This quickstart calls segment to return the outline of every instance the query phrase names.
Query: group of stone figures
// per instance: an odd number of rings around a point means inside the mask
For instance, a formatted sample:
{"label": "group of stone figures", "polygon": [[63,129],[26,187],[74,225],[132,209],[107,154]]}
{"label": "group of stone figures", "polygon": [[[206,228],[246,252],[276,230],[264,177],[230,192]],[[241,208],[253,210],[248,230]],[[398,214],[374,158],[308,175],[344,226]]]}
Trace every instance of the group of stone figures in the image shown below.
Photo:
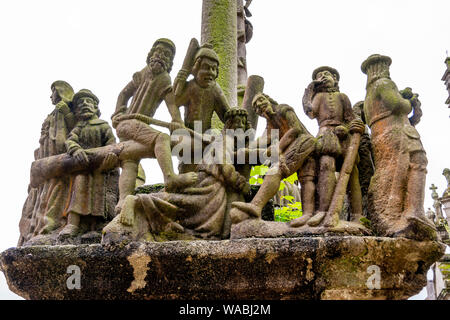
{"label": "group of stone figures", "polygon": [[[339,72],[332,67],[321,67],[314,70],[311,83],[304,92],[303,109],[307,116],[318,121],[319,131],[316,137],[310,134],[297,116],[294,108],[277,102],[262,92],[252,96],[253,111],[267,120],[267,128],[257,140],[244,137],[244,145],[236,143],[236,136],[226,132],[251,130],[247,109],[231,107],[217,81],[220,59],[209,44],[199,45],[195,38],[191,42],[183,66],[172,84],[170,76],[176,47],[172,41],[163,38],[156,41],[147,57],[147,65],[135,74],[119,95],[115,111],[111,118],[120,142],[116,143],[113,130],[106,121],[100,119],[99,100],[91,91],[84,89],[75,93],[70,85],[63,81],[53,82],[51,100],[55,107],[42,126],[40,145],[31,168],[31,181],[20,224],[20,245],[136,241],[158,241],[184,239],[208,239],[215,240],[253,236],[288,236],[306,234],[334,234],[373,235],[419,239],[436,239],[435,225],[425,217],[423,205],[427,159],[415,126],[421,115],[419,97],[408,88],[400,92],[389,76],[390,57],[372,54],[362,65],[362,71],[368,75],[366,100],[352,107],[349,98],[338,90]],[[289,222],[269,222],[261,220],[261,212],[265,204],[277,193],[281,180],[297,172],[301,188],[303,216]],[[140,170],[139,161],[144,158],[156,158],[164,176],[164,189],[158,193],[134,194]],[[181,160],[178,174],[173,170],[172,151],[177,144],[204,149],[216,143],[210,152],[204,152],[200,162]],[[274,153],[278,154],[256,195],[251,200],[249,180],[251,166],[265,162]],[[211,127],[214,112],[224,124],[222,139],[205,134]],[[152,118],[163,100],[172,118],[171,124]],[[175,139],[149,125],[166,126],[171,133],[181,130],[189,134]],[[212,161],[219,149],[229,160],[219,163]],[[179,111],[184,105],[184,121]],[[201,125],[200,132],[195,125],[199,121]],[[257,163],[250,163],[249,159],[257,159]],[[365,172],[360,177],[358,168]],[[273,139],[275,130],[279,139]]]}

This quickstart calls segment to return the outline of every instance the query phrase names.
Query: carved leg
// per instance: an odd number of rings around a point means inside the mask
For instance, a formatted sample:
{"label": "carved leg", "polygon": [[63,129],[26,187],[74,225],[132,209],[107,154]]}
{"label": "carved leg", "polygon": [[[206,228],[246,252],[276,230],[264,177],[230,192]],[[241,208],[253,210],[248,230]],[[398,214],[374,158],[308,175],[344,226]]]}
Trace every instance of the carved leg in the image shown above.
{"label": "carved leg", "polygon": [[155,156],[162,171],[163,172],[166,191],[170,192],[193,184],[197,181],[197,174],[193,172],[190,172],[183,174],[176,175],[174,171],[170,145],[170,138],[167,134],[161,133],[156,140],[155,146],[154,150]]}
{"label": "carved leg", "polygon": [[403,218],[406,223],[405,227],[401,229],[394,234],[394,237],[404,237],[419,240],[423,240],[427,239],[432,240],[437,240],[437,233],[435,225],[425,217],[423,205],[426,174],[426,166],[427,162],[425,154],[422,152],[416,152],[411,155],[410,164],[410,168],[408,172]]}
{"label": "carved leg", "polygon": [[328,211],[329,207],[333,194],[336,184],[336,178],[335,171],[336,173],[335,160],[332,156],[324,155],[320,159],[320,165],[318,181],[319,209],[320,212],[324,212]]}
{"label": "carved leg", "polygon": [[426,181],[426,168],[427,160],[425,154],[421,152],[416,152],[411,155],[411,161],[407,185],[407,189],[405,201],[405,212],[404,217],[408,219],[409,218],[414,217],[425,221],[424,206],[423,206]]}
{"label": "carved leg", "polygon": [[236,202],[232,202],[232,208],[230,212],[231,220],[233,224],[236,224],[251,217],[257,218],[261,218],[261,212],[266,203],[271,199],[272,199],[279,189],[280,183],[282,179],[282,176],[277,165],[269,170],[267,174],[264,179],[263,183],[259,190],[251,202],[252,203]]}
{"label": "carved leg", "polygon": [[124,199],[122,209],[119,216],[120,216],[119,221],[123,224],[128,226],[132,226],[134,225],[135,215],[135,207],[136,201],[138,197],[131,195],[129,195]]}
{"label": "carved leg", "polygon": [[301,217],[290,221],[290,227],[299,227],[304,225],[313,215],[315,211],[315,196],[316,188],[314,180],[315,174],[315,160],[311,158],[306,162],[298,173],[298,175],[301,187],[301,198],[303,213]]}
{"label": "carved leg", "polygon": [[318,186],[319,208],[318,212],[315,216],[308,220],[308,225],[312,226],[316,226],[320,224],[325,217],[330,205],[332,199],[336,184],[336,178],[335,171],[336,173],[335,160],[333,157],[326,155],[322,155],[319,162]]}
{"label": "carved leg", "polygon": [[133,194],[135,189],[138,170],[139,161],[133,160],[126,160],[121,163],[122,170],[121,174],[119,178],[119,192],[120,196],[119,201],[115,208],[116,214],[119,214],[122,208],[123,202],[126,197]]}
{"label": "carved leg", "polygon": [[76,213],[72,212],[71,211],[68,215],[68,221],[66,226],[61,231],[58,236],[59,240],[63,240],[68,237],[72,237],[76,235],[79,232],[80,215]]}

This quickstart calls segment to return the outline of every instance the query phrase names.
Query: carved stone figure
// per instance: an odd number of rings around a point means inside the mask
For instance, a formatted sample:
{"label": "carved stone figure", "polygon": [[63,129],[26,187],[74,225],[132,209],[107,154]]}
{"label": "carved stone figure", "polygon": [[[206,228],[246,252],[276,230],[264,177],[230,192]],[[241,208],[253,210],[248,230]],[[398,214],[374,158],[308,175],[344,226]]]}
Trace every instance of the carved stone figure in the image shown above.
{"label": "carved stone figure", "polygon": [[[37,187],[29,187],[29,195],[24,205],[21,220],[19,224],[21,235],[19,241],[19,245],[23,244],[34,236],[41,234],[47,234],[56,229],[60,226],[68,194],[69,182],[69,177],[62,177],[49,180]],[[65,151],[65,141],[69,132],[71,131],[75,123],[75,118],[71,108],[71,103],[74,92],[69,83],[59,80],[52,83],[51,88],[52,93],[50,98],[55,108],[47,117],[42,125],[41,131],[41,135],[39,140],[40,146],[35,152],[35,160],[41,159],[66,152]]]}
{"label": "carved stone figure", "polygon": [[181,84],[183,86],[183,90],[175,96],[176,106],[185,106],[185,112],[184,123],[187,128],[194,129],[194,121],[201,121],[203,132],[211,128],[211,117],[215,111],[223,123],[225,114],[230,108],[226,98],[221,88],[216,82],[218,75],[219,60],[217,55],[209,44],[205,44],[196,51],[193,61],[193,67],[189,72],[193,74],[194,78],[183,85],[189,75],[183,68],[178,74],[174,88],[176,93],[177,86]]}
{"label": "carved stone figure", "polygon": [[[214,154],[219,149],[223,149],[231,160],[236,156],[234,137],[224,134],[225,141],[216,142],[215,151],[203,158],[202,162],[198,167],[198,179],[195,184],[175,192],[162,191],[158,193],[131,195],[126,197],[121,213],[103,229],[103,242],[116,242],[126,240],[154,240],[158,241],[184,239],[227,239],[230,234],[231,222],[229,213],[231,202],[236,201],[242,201],[250,189],[248,182],[250,166],[245,164],[235,166],[231,163],[218,164],[213,162]],[[231,109],[224,115],[225,129],[237,129],[248,130],[250,125],[247,120],[247,112],[243,109]]]}
{"label": "carved stone figure", "polygon": [[[323,66],[314,70],[312,76],[313,80],[306,89],[303,98],[303,104],[304,112],[312,119],[316,119],[319,125],[318,140],[318,151],[320,155],[318,169],[318,180],[317,184],[319,203],[318,213],[309,223],[313,225],[320,223],[325,216],[330,207],[337,183],[336,178],[336,172],[340,170],[348,153],[351,142],[350,137],[364,133],[364,125],[361,120],[355,117],[349,98],[343,93],[339,92],[338,82],[340,77],[338,71],[332,67]],[[362,198],[356,159],[356,164],[350,164],[351,173],[348,184],[352,221],[358,222],[362,215]]]}
{"label": "carved stone figure", "polygon": [[[109,153],[105,158],[101,166],[97,169],[93,171],[82,172],[74,176],[70,192],[70,201],[68,201],[67,216],[68,214],[67,224],[59,234],[60,239],[76,236],[80,231],[80,217],[95,217],[99,219],[91,219],[88,231],[95,231],[102,227],[101,223],[112,219],[115,205],[117,201],[117,191],[115,185],[117,184],[118,170],[113,170],[116,166],[118,161],[117,156],[113,153]],[[111,128],[106,121],[99,119],[100,113],[98,106],[99,100],[90,90],[82,89],[74,95],[73,100],[74,108],[78,121],[75,127],[70,133],[68,138],[65,143],[67,148],[67,153],[81,162],[89,163],[86,151],[88,149],[100,147],[114,144],[116,140]],[[114,199],[107,199],[111,197],[111,192]]]}
{"label": "carved stone figure", "polygon": [[[267,143],[269,157],[272,153],[279,152],[279,162],[273,163],[267,174],[261,187],[258,192],[250,203],[235,202],[231,213],[233,221],[236,224],[248,218],[260,218],[263,207],[278,191],[281,180],[288,177],[298,171],[299,180],[301,185],[301,195],[303,210],[303,220],[307,221],[314,213],[314,200],[315,186],[314,182],[315,162],[311,156],[316,146],[316,140],[307,130],[297,117],[293,108],[285,104],[280,105],[267,95],[261,93],[256,95],[253,100],[253,105],[257,114],[265,118],[267,122],[267,126],[265,132],[253,145],[257,147]],[[279,130],[279,141],[272,141],[272,130]],[[300,225],[299,220],[296,224]]]}
{"label": "carved stone figure", "polygon": [[[370,180],[374,173],[374,166],[373,159],[371,138],[369,132],[367,124],[363,135],[362,133],[358,151],[359,160],[357,164],[362,197],[362,201],[363,215],[367,218],[368,204],[368,189],[370,184]],[[366,124],[363,108],[364,106],[364,101],[358,101],[353,107],[353,111],[356,117],[362,120]]]}
{"label": "carved stone figure", "polygon": [[447,187],[443,194],[443,197],[450,197],[450,169],[446,168],[445,168],[442,173],[444,176],[447,182]]}
{"label": "carved stone figure", "polygon": [[[174,87],[176,106],[185,106],[184,119],[184,125],[188,128],[194,130],[196,121],[201,121],[201,133],[211,129],[212,119],[214,112],[218,115],[219,119],[224,123],[224,115],[230,108],[227,100],[222,90],[216,81],[219,70],[219,59],[217,55],[208,43],[198,48],[198,43],[195,39],[191,39],[191,44],[186,55],[183,67],[179,72],[174,82]],[[191,164],[185,164],[181,162],[179,166],[179,172],[182,173],[196,170],[196,166],[191,160]],[[190,73],[195,77],[191,81],[186,81]]]}
{"label": "carved stone figure", "polygon": [[432,222],[436,224],[436,215],[434,211],[429,208],[428,209],[425,214],[428,219],[432,221]]}
{"label": "carved stone figure", "polygon": [[435,218],[437,223],[443,219],[444,219],[443,213],[442,210],[442,204],[439,198],[439,196],[437,192],[437,188],[433,183],[429,189],[433,191],[432,192],[431,196],[434,202],[433,201],[433,206],[435,214]]}
{"label": "carved stone figure", "polygon": [[[182,127],[182,120],[176,107],[169,74],[171,70],[175,53],[175,46],[171,40],[162,38],[155,41],[152,48],[147,57],[147,67],[133,75],[133,79],[121,92],[117,100],[116,110],[112,117],[113,123],[120,141],[135,141],[147,147],[152,158],[156,158],[163,173],[165,186],[169,192],[196,182],[196,175],[193,173],[178,175],[174,172],[171,154],[170,137],[166,134],[154,129],[147,124],[145,120],[152,117],[163,100],[165,101],[173,120],[174,128]],[[134,192],[140,157],[131,157],[121,161],[122,172],[119,181],[120,199],[116,210],[119,211],[124,198]],[[133,100],[127,108],[127,102],[133,96]]]}
{"label": "carved stone figure", "polygon": [[361,67],[363,73],[367,74],[367,93],[364,105],[364,112],[366,120],[371,130],[375,167],[375,172],[369,188],[369,217],[373,226],[380,235],[418,239],[436,239],[436,228],[425,218],[423,205],[427,160],[418,132],[410,123],[408,115],[411,111],[411,105],[410,101],[402,97],[396,85],[390,78],[389,69],[392,60],[386,56],[376,54],[366,58]]}
{"label": "carved stone figure", "polygon": [[251,23],[247,18],[253,16],[248,9],[252,1],[246,1],[245,5],[243,4],[243,0],[237,0],[237,54],[238,58],[237,65],[238,86],[245,87],[247,80],[247,73],[246,50],[246,45],[251,39],[253,35],[253,27]]}

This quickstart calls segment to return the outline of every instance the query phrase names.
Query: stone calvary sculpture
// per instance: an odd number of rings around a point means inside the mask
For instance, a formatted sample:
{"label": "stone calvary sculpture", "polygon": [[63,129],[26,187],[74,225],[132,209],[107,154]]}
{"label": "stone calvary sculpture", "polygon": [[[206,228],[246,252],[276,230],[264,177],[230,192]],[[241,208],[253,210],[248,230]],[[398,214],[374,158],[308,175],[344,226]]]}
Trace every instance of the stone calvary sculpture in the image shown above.
{"label": "stone calvary sculpture", "polygon": [[[118,278],[116,292],[107,294],[110,298],[205,298],[210,291],[213,297],[250,298],[279,298],[284,297],[321,299],[354,298],[405,298],[418,291],[426,278],[426,269],[443,254],[443,249],[434,223],[425,216],[423,205],[427,159],[416,126],[423,112],[417,95],[409,88],[399,91],[389,75],[390,57],[373,54],[363,62],[361,69],[367,76],[366,98],[353,107],[348,96],[339,90],[340,73],[333,67],[323,66],[313,70],[312,81],[303,92],[302,109],[277,102],[264,92],[262,77],[251,76],[243,87],[246,73],[245,44],[251,37],[253,28],[249,22],[244,22],[234,36],[241,46],[239,58],[223,61],[223,51],[216,52],[217,43],[192,39],[180,70],[172,83],[170,75],[176,51],[175,44],[167,38],[157,38],[147,56],[145,67],[136,73],[119,94],[115,111],[111,117],[112,127],[100,117],[99,98],[86,88],[75,92],[67,82],[57,81],[51,85],[53,110],[45,120],[31,170],[29,193],[24,205],[20,225],[19,253],[6,253],[1,265],[4,272],[16,277],[8,262],[43,245],[60,257],[54,268],[73,260],[64,252],[70,243],[79,256],[83,244],[95,245],[83,251],[89,257],[108,257],[119,268],[128,263],[133,266],[135,279],[127,290]],[[287,222],[262,220],[262,211],[278,191],[282,180],[296,173],[301,187],[302,216]],[[162,191],[141,194],[139,184],[140,161],[145,158],[156,159],[164,177]],[[301,273],[291,280],[286,278],[277,284],[274,278],[262,285],[244,265],[254,265],[263,275],[269,272],[268,264],[284,270],[283,261],[289,261]],[[238,100],[220,86],[218,75],[228,71],[231,60],[239,67],[239,82],[245,93],[238,107],[233,104]],[[385,274],[384,290],[376,291],[365,288],[364,271],[376,264]],[[100,263],[98,268],[86,270],[96,289],[79,297],[96,298],[106,294],[97,272],[108,267]],[[73,293],[48,290],[38,291],[21,287],[17,290],[33,298],[74,298]],[[259,189],[252,194],[249,179],[252,166],[263,164],[270,166]],[[148,272],[148,264],[156,264],[163,274],[166,287],[147,286],[145,281],[156,281],[163,276],[158,272],[136,281],[138,270]],[[249,0],[243,8],[242,1],[232,1],[229,18],[247,21]],[[300,113],[318,121],[318,134],[314,137],[301,122]],[[228,278],[209,269],[200,274],[198,264],[202,261],[212,265],[223,264]],[[153,118],[163,100],[172,120],[167,122]],[[263,134],[255,140],[255,129],[258,116],[265,120],[267,125]],[[183,269],[193,286],[173,277],[174,267]],[[179,173],[175,172],[172,157],[178,157]],[[170,134],[162,133],[157,127],[169,128]],[[367,269],[352,274],[350,270],[363,267]],[[207,2],[206,12],[215,4]],[[399,273],[404,280],[396,283]],[[184,106],[184,120],[179,110]],[[407,256],[413,249],[415,257]]]}

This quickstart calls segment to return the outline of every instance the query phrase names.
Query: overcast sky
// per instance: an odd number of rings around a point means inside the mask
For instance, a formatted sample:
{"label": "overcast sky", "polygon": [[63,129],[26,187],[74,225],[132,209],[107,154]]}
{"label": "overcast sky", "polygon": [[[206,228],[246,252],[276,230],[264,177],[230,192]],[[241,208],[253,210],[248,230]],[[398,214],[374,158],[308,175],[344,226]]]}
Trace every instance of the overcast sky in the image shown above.
{"label": "overcast sky", "polygon": [[[0,130],[3,143],[0,161],[3,172],[0,193],[2,201],[2,222],[0,226],[0,251],[16,245],[19,235],[18,225],[29,182],[29,170],[39,138],[41,125],[46,116],[53,108],[50,101],[50,84],[56,80],[64,80],[70,83],[76,91],[87,87],[99,97],[103,120],[108,120],[113,112],[118,94],[131,78],[132,74],[144,67],[147,54],[156,38],[167,37],[175,42],[177,51],[171,76],[173,80],[180,68],[190,39],[194,37],[200,40],[201,0],[141,1],[34,0],[1,1],[0,8],[1,51],[0,56],[0,81],[3,121]],[[435,182],[441,195],[447,184],[441,173],[445,167],[450,167],[449,155],[450,111],[444,103],[448,95],[441,78],[445,70],[446,50],[450,50],[449,0],[419,1],[415,0],[351,1],[296,1],[253,1],[251,6],[254,35],[247,47],[248,75],[257,74],[265,78],[265,92],[281,103],[286,103],[295,108],[300,119],[313,134],[317,134],[317,124],[303,113],[301,98],[315,68],[322,65],[334,66],[340,73],[340,90],[347,94],[353,104],[365,97],[366,76],[360,71],[360,65],[370,54],[379,53],[392,57],[391,76],[400,89],[411,86],[422,102],[423,116],[418,127],[429,160],[425,207],[433,206],[428,186]],[[162,178],[155,160],[145,160],[144,165],[149,183],[161,182]],[[0,278],[0,299],[14,298],[7,288],[2,274]],[[170,119],[166,107],[162,105],[155,117],[162,120]],[[264,126],[264,121],[260,120],[259,127]]]}

